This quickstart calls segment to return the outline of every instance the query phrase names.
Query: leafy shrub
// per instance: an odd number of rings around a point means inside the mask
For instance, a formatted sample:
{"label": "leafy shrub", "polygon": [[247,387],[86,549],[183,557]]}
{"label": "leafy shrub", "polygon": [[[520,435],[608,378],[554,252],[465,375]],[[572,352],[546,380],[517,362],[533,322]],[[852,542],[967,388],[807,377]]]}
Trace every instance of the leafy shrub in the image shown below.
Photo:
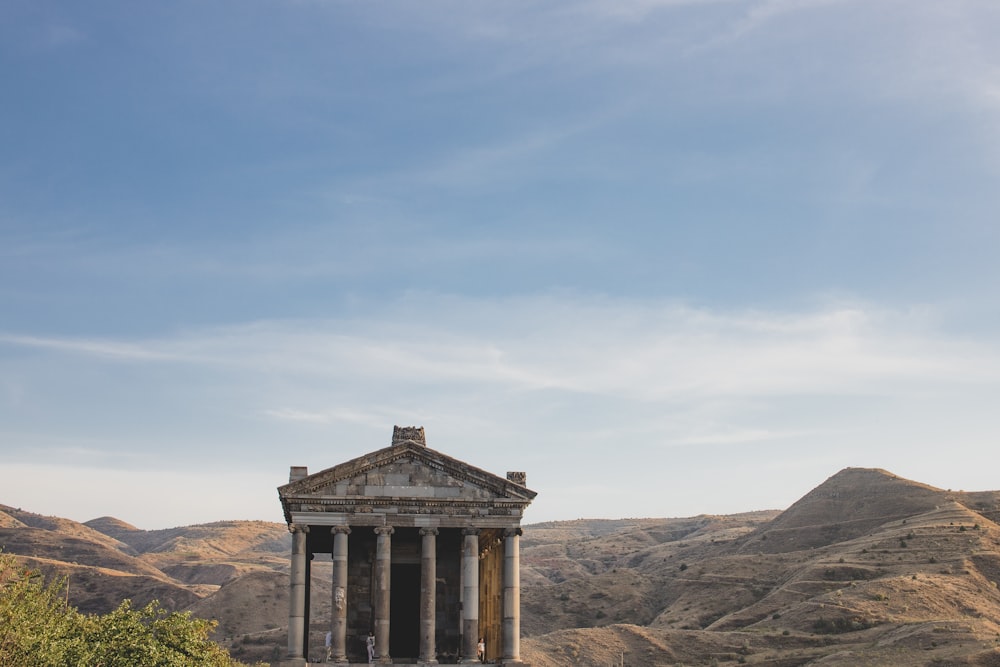
{"label": "leafy shrub", "polygon": [[191,617],[188,613],[169,613],[155,601],[138,610],[133,609],[128,599],[107,615],[84,615],[68,604],[64,595],[64,580],[45,582],[39,573],[20,565],[12,555],[0,553],[0,663],[6,667],[63,667],[67,665],[88,665],[106,667],[241,667],[222,648],[208,638],[216,623]]}

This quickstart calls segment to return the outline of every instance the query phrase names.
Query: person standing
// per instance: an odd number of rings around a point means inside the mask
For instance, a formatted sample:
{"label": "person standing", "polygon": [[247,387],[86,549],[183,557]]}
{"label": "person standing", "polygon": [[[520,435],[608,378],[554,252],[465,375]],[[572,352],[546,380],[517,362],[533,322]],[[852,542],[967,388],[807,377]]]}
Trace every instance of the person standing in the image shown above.
{"label": "person standing", "polygon": [[366,643],[368,659],[368,663],[371,664],[374,662],[375,652],[375,638],[374,633],[370,631],[366,639]]}
{"label": "person standing", "polygon": [[486,659],[485,639],[481,637],[477,645],[477,656],[480,661],[481,662],[485,663]]}
{"label": "person standing", "polygon": [[330,662],[332,655],[332,632],[328,631],[325,636],[325,640],[326,662]]}

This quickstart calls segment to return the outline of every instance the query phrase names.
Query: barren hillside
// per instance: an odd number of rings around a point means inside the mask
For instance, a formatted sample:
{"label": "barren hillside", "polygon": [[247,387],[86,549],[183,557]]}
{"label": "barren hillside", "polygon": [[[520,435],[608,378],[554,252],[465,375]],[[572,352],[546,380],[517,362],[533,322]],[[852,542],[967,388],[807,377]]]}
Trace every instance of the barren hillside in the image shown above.
{"label": "barren hillside", "polygon": [[[838,473],[781,514],[660,521],[658,525],[639,522],[600,536],[577,531],[571,543],[536,544],[526,536],[525,558],[533,585],[523,593],[524,656],[537,666],[582,665],[768,664],[773,665],[1000,665],[1000,529],[989,517],[997,515],[997,492],[955,493],[904,480],[882,470],[848,469]],[[550,525],[545,534],[556,535],[560,525]],[[653,541],[644,545],[637,531]]]}
{"label": "barren hillside", "polygon": [[[854,665],[1000,665],[1000,505],[1000,491],[954,492],[899,478],[884,470],[849,468],[835,474],[786,510],[670,519],[579,520],[526,526],[522,543],[522,653],[536,667],[572,665]],[[108,611],[126,597],[140,603],[153,599],[219,622],[217,638],[243,660],[278,660],[286,644],[289,535],[284,524],[233,521],[147,532],[108,516],[83,524],[0,506],[0,546],[48,572],[68,577],[70,601],[85,611]],[[330,565],[319,556],[313,563],[312,645],[321,646],[330,604]]]}

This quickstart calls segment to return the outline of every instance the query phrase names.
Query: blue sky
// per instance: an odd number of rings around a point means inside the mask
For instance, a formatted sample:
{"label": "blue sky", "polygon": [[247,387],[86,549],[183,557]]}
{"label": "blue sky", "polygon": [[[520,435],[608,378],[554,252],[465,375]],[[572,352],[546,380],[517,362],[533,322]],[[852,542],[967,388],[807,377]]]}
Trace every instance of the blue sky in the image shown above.
{"label": "blue sky", "polygon": [[293,464],[323,469],[388,444],[394,424],[425,426],[429,446],[492,471],[523,470],[539,495],[525,520],[693,515],[785,507],[844,466],[878,467],[942,488],[993,490],[1000,428],[1000,265],[1000,4],[983,1],[691,0],[428,2],[257,0],[158,3],[13,1],[0,4],[0,480],[0,503],[81,520],[109,514],[147,529],[225,519],[282,520],[275,490]]}

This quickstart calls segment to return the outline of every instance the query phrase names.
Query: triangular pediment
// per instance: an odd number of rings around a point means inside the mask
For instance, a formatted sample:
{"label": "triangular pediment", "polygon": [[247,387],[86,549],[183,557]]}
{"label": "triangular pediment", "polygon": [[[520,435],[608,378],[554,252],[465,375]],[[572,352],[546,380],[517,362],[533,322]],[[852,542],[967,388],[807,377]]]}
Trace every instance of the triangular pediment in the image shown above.
{"label": "triangular pediment", "polygon": [[320,503],[328,507],[350,507],[353,511],[390,502],[409,508],[432,506],[438,508],[454,505],[506,506],[525,508],[537,494],[515,481],[498,476],[413,441],[403,441],[291,482],[278,488],[287,516],[291,505],[306,508]]}

